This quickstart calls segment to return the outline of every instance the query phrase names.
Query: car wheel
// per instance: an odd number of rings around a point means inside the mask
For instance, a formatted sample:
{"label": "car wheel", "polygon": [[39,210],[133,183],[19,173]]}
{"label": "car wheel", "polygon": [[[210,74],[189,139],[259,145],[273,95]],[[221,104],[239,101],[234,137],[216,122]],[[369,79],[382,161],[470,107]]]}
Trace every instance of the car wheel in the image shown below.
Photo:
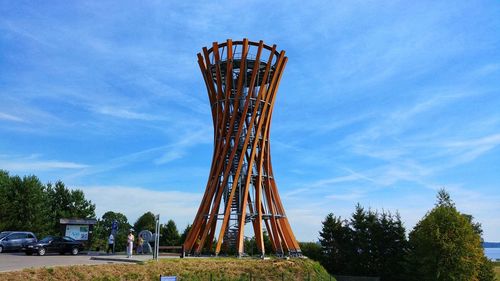
{"label": "car wheel", "polygon": [[0,253],[4,252],[3,251],[3,246],[0,246]]}
{"label": "car wheel", "polygon": [[77,255],[79,253],[79,249],[76,247],[74,247],[71,252],[72,255]]}
{"label": "car wheel", "polygon": [[42,247],[39,249],[38,250],[38,255],[40,256],[44,256],[46,253],[46,249]]}
{"label": "car wheel", "polygon": [[25,252],[26,255],[30,256],[34,253],[31,252]]}

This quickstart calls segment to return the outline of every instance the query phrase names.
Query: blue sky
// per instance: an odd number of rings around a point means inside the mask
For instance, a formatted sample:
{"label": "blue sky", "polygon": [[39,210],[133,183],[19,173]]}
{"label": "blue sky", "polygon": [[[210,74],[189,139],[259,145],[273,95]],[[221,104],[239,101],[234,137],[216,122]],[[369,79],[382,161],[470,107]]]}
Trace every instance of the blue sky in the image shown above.
{"label": "blue sky", "polygon": [[192,221],[202,196],[208,175],[213,147],[212,124],[205,87],[197,64],[196,53],[215,41],[250,39],[276,45],[289,56],[274,109],[271,136],[273,166],[279,190],[294,231],[300,241],[316,241],[322,220],[330,211],[347,219],[358,202],[367,207],[400,212],[408,230],[434,205],[437,190],[445,186],[461,211],[473,215],[483,226],[485,240],[500,241],[500,2],[496,1],[285,1],[281,2],[261,1],[115,1],[0,1],[0,168],[19,175],[36,174],[44,182],[61,180],[71,187],[82,189],[97,206],[97,215],[109,210],[123,212],[132,222],[145,211],[160,213],[163,220],[173,218],[181,228]]}

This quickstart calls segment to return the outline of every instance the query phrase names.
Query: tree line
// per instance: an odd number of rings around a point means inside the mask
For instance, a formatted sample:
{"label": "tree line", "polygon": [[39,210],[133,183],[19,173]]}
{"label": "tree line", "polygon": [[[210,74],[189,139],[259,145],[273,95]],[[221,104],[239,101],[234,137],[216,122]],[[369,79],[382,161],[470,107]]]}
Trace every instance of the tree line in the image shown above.
{"label": "tree line", "polygon": [[67,188],[63,182],[58,181],[54,184],[50,183],[44,184],[35,176],[12,176],[6,171],[0,169],[0,231],[9,230],[22,230],[34,232],[39,238],[48,235],[56,235],[60,233],[59,218],[95,218],[95,204],[85,198],[83,191],[76,189],[72,190]]}
{"label": "tree line", "polygon": [[[80,218],[85,219],[96,218],[95,210],[96,206],[91,201],[86,199],[82,190],[67,188],[62,181],[44,184],[35,175],[25,176],[12,176],[6,171],[0,169],[0,231],[13,230],[31,231],[41,238],[48,235],[61,235],[59,219],[64,218]],[[111,225],[114,220],[118,221],[119,229],[115,238],[117,252],[125,249],[128,231],[133,228],[137,232],[145,230],[155,231],[155,215],[151,212],[145,212],[132,226],[124,214],[112,211],[108,211],[99,219],[94,227],[92,241],[92,248],[98,248],[105,249],[108,237],[111,232]],[[160,245],[181,245],[184,241],[190,226],[188,225],[181,235],[174,221],[170,220],[165,224],[160,225]]]}
{"label": "tree line", "polygon": [[479,281],[495,281],[492,263],[485,257],[481,242],[482,229],[480,224],[473,221],[473,217],[459,212],[446,190],[439,190],[437,204],[416,225],[407,238],[405,228],[398,213],[394,214],[385,211],[379,212],[364,208],[358,204],[349,220],[344,220],[331,213],[326,216],[320,234],[319,243],[302,243],[301,247],[304,254],[311,258],[319,261],[331,274],[338,275],[367,276],[380,277],[382,281],[407,281],[427,280],[446,281],[456,280]]}

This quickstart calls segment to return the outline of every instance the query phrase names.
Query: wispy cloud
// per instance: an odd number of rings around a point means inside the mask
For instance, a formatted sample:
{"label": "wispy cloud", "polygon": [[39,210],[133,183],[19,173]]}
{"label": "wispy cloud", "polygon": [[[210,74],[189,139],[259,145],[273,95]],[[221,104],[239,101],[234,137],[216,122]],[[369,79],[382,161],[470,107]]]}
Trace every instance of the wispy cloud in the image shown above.
{"label": "wispy cloud", "polygon": [[142,120],[146,121],[159,120],[165,119],[163,117],[159,116],[155,116],[150,114],[144,113],[135,112],[131,110],[123,108],[119,108],[110,106],[104,106],[102,107],[94,108],[95,112],[105,115],[107,115],[120,118],[129,119]]}
{"label": "wispy cloud", "polygon": [[352,191],[352,192],[344,194],[333,194],[326,197],[326,198],[335,200],[339,200],[353,202],[360,199],[363,195],[363,193],[356,191]]}
{"label": "wispy cloud", "polygon": [[25,122],[26,121],[21,118],[13,115],[12,115],[5,113],[0,112],[0,119],[6,120],[9,121],[21,122]]}
{"label": "wispy cloud", "polygon": [[484,154],[500,145],[500,134],[494,134],[474,139],[470,139],[461,141],[453,141],[446,143],[443,146],[449,151],[447,152],[455,154],[455,159],[451,165],[456,165],[470,162],[474,160]]}
{"label": "wispy cloud", "polygon": [[52,160],[48,160],[38,159],[41,157],[38,155],[34,155],[26,157],[22,157],[13,155],[0,155],[0,167],[8,171],[26,173],[35,173],[43,171],[52,170],[63,170],[67,169],[74,170],[83,169],[88,167],[88,165],[84,164],[66,161]]}
{"label": "wispy cloud", "polygon": [[188,149],[199,144],[205,143],[209,143],[213,140],[210,137],[210,130],[206,129],[205,130],[201,130],[193,132],[190,132],[178,138],[180,140],[168,146],[169,150],[167,151],[161,156],[154,161],[155,164],[164,164],[172,161],[176,159],[180,158],[185,154]]}

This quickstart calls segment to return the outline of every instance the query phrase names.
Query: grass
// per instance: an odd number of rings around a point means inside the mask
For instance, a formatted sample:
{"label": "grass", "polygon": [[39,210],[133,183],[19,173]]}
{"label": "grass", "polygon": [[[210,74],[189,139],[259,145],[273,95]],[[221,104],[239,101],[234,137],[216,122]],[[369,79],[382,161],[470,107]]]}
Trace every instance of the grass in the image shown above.
{"label": "grass", "polygon": [[308,259],[292,259],[288,260],[278,259],[261,260],[257,259],[213,258],[189,258],[187,259],[165,259],[158,262],[151,261],[139,264],[80,265],[55,267],[35,269],[27,269],[20,271],[0,273],[0,280],[84,280],[110,281],[129,280],[159,280],[159,275],[176,275],[181,280],[190,280],[195,281],[210,280],[211,276],[213,280],[250,280],[250,276],[254,280],[322,280],[329,281],[330,277],[324,268],[318,263]]}
{"label": "grass", "polygon": [[496,274],[496,279],[499,281],[500,281],[500,261],[495,261],[497,262],[493,262],[495,274]]}

